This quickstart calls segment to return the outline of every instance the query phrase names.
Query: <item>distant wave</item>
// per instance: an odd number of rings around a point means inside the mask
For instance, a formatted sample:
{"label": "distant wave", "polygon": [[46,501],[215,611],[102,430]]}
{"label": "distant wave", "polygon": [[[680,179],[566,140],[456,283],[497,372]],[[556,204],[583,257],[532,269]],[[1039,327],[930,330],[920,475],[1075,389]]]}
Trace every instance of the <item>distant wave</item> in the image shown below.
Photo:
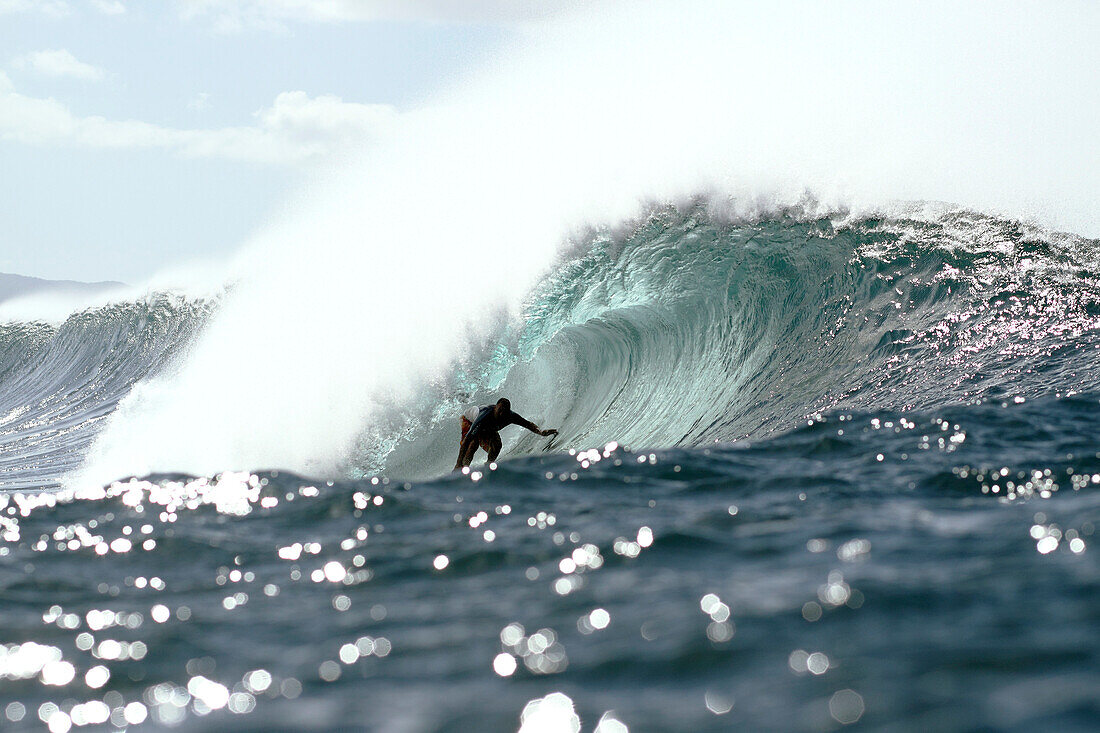
{"label": "distant wave", "polygon": [[0,489],[53,486],[62,475],[79,466],[89,445],[119,401],[142,379],[166,370],[209,316],[214,304],[160,293],[137,302],[119,303],[74,313],[59,325],[36,322],[0,323]]}

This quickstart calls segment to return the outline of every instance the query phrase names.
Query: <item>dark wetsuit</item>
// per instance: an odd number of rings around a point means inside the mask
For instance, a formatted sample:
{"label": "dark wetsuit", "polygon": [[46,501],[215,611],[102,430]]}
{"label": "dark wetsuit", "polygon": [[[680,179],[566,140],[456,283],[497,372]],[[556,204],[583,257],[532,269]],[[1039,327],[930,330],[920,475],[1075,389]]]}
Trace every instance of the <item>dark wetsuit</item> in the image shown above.
{"label": "dark wetsuit", "polygon": [[544,434],[537,426],[508,408],[498,409],[499,403],[481,408],[467,430],[463,432],[456,469],[469,466],[479,445],[488,455],[487,462],[493,462],[499,454],[502,444],[499,431],[509,425],[516,424],[538,434]]}

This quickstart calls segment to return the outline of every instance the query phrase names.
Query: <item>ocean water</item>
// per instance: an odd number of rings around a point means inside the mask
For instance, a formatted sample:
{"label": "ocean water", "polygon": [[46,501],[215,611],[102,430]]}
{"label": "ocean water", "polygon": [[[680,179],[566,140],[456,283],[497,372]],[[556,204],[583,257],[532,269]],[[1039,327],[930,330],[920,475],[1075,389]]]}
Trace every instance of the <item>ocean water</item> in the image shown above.
{"label": "ocean water", "polygon": [[[474,731],[935,730],[1096,730],[1100,712],[1100,584],[1096,528],[1100,519],[1100,242],[978,212],[928,205],[891,217],[808,216],[802,208],[747,221],[730,219],[705,202],[656,208],[638,221],[577,236],[513,317],[407,396],[382,401],[337,469],[309,476],[238,464],[207,476],[162,473],[89,482],[107,427],[132,417],[119,407],[157,382],[169,384],[222,305],[166,294],[79,312],[60,324],[17,322],[0,325],[0,725],[5,730],[85,729]],[[509,428],[500,464],[454,475],[459,413],[504,395],[518,412],[562,432],[553,441]],[[275,344],[259,358],[276,360],[293,345]]]}

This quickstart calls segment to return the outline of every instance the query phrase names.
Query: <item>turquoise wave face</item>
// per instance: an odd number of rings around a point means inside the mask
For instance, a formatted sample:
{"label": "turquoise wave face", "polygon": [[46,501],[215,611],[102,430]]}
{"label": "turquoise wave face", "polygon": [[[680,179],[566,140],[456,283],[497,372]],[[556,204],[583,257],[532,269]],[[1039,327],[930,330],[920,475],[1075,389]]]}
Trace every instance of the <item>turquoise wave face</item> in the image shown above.
{"label": "turquoise wave face", "polygon": [[[507,395],[520,413],[563,431],[555,447],[581,448],[613,441],[633,446],[672,447],[761,437],[804,423],[818,413],[841,409],[914,409],[953,403],[1067,392],[1095,383],[1100,281],[1096,242],[966,211],[954,211],[929,219],[800,220],[793,217],[734,224],[721,222],[702,206],[685,211],[669,208],[656,211],[623,238],[599,231],[575,243],[575,257],[561,263],[531,296],[521,318],[476,357],[474,369],[458,366],[448,380],[428,390],[426,403],[400,413],[399,439],[365,441],[363,468],[413,476],[437,473],[453,465],[459,407]],[[538,452],[548,441],[522,433],[506,440],[506,454]]]}

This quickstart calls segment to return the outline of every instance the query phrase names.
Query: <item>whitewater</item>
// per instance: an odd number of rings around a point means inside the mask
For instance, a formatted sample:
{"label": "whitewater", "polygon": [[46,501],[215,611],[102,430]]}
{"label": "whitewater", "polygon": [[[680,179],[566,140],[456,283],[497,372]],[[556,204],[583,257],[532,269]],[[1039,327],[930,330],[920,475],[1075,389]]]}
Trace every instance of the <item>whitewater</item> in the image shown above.
{"label": "whitewater", "polygon": [[[604,4],[527,27],[505,55],[402,117],[388,136],[335,170],[324,171],[202,288],[145,288],[72,309],[29,302],[0,305],[0,578],[6,629],[0,640],[0,712],[7,730],[84,728],[439,731],[876,730],[1092,730],[1100,710],[1095,526],[1100,516],[1100,254],[1095,135],[1098,51],[1071,7],[906,5],[884,19],[867,4],[784,4],[771,11],[734,4]],[[461,410],[503,396],[536,424],[561,430],[553,441],[511,428],[499,464],[453,475]]]}

